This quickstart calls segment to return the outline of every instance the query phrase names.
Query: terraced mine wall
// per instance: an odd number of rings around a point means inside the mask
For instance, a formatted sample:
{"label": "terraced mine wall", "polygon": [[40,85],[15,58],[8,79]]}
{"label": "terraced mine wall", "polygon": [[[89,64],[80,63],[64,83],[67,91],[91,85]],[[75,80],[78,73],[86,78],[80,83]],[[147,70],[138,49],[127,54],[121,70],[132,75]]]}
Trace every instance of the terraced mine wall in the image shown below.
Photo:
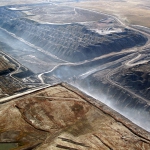
{"label": "terraced mine wall", "polygon": [[145,64],[141,64],[131,67],[133,68],[126,68],[125,70],[125,68],[119,71],[118,74],[115,74],[112,76],[114,81],[121,85],[121,86],[125,86],[126,87],[132,91],[137,94],[139,94],[143,97],[149,100],[150,102],[150,62],[149,62]]}
{"label": "terraced mine wall", "polygon": [[[78,78],[78,77],[86,72],[89,72],[87,71],[94,69],[92,70],[96,70],[98,69],[102,70],[106,68],[105,66],[101,67],[101,65],[108,64],[106,63],[117,61],[117,60],[122,58],[130,54],[130,53],[126,54],[122,54],[115,56],[111,56],[104,58],[96,60],[93,60],[82,64],[81,62],[81,64],[65,65],[61,65],[57,67],[52,71],[44,74],[44,76],[48,77],[53,76],[54,76],[62,80],[62,81],[66,81],[70,78],[74,77]],[[47,82],[46,80],[45,82]]]}
{"label": "terraced mine wall", "polygon": [[128,118],[133,121],[140,126],[148,130],[149,130],[150,116],[150,107],[148,104],[148,102],[144,101],[137,97],[129,93],[129,92],[114,85],[109,83],[109,82],[100,76],[96,76],[96,73],[89,76],[83,80],[84,79],[78,80],[76,80],[76,83],[77,87],[78,87],[96,98],[97,98],[112,108],[116,110]]}
{"label": "terraced mine wall", "polygon": [[[110,70],[122,65],[121,62],[119,64],[115,63],[113,64],[113,68],[111,63],[116,61],[127,56],[126,55],[126,53],[101,59],[95,59],[106,54],[109,54],[113,52],[119,52],[122,50],[134,47],[135,46],[141,46],[145,44],[148,40],[146,36],[138,32],[124,28],[122,26],[122,32],[116,33],[111,34],[101,35],[91,30],[86,26],[78,23],[55,25],[57,24],[41,24],[28,19],[28,16],[20,11],[11,10],[7,7],[0,7],[0,30],[5,35],[4,38],[0,36],[2,40],[2,46],[0,46],[4,48],[4,51],[8,51],[16,58],[22,59],[22,57],[27,60],[26,54],[27,55],[32,58],[28,61],[32,61],[34,57],[40,65],[36,65],[38,69],[41,64],[45,63],[43,68],[36,70],[35,66],[34,64],[29,66],[29,70],[34,70],[36,73],[40,73],[46,70],[46,67],[51,65],[53,62],[57,62],[51,68],[59,64],[62,64],[51,72],[44,74],[45,78],[45,82],[46,84],[49,76],[51,80],[54,75],[54,79],[58,78],[62,81],[72,82],[81,88],[86,89],[87,92],[93,95],[94,94],[104,102],[120,112],[121,113],[126,116],[133,120],[139,115],[139,119],[134,122],[146,129],[150,121],[149,113],[150,109],[146,102],[139,99],[135,96],[135,97],[126,91],[111,84],[106,80],[99,75],[99,78],[95,77],[95,75],[91,73],[88,74],[88,69],[94,73],[98,70],[106,69],[103,72],[105,76],[105,71]],[[16,80],[5,77],[2,82],[0,82],[1,85],[6,84],[2,90],[11,95],[15,92],[19,91],[21,92],[27,89],[26,86],[24,88],[20,88],[21,85]],[[28,72],[20,73],[13,76],[17,77],[22,78],[33,74],[29,71]],[[13,91],[14,87],[8,88],[9,85],[12,81],[12,79],[18,90]],[[69,65],[63,65],[67,62],[72,62],[75,64]],[[16,50],[19,46],[20,50]],[[24,47],[25,51],[21,51]],[[52,60],[49,62],[46,60]],[[83,74],[87,72],[87,75]],[[133,113],[133,116],[129,115]],[[41,49],[38,51],[39,47]],[[23,44],[21,43],[23,40]],[[40,54],[44,53],[44,55]]]}
{"label": "terraced mine wall", "polygon": [[117,52],[127,48],[131,48],[131,47],[144,45],[148,39],[144,35],[128,29],[124,29],[123,32],[106,35],[101,35],[95,32],[88,29],[83,25],[79,24],[53,25],[46,25],[35,22],[27,19],[27,16],[22,13],[23,12],[9,10],[7,7],[0,7],[0,23],[1,21],[0,27],[7,30],[9,32],[14,34],[18,37],[20,37],[36,46],[41,48],[48,52],[52,53],[52,54],[57,56],[62,59],[71,62],[77,62],[92,59],[99,56],[113,52]]}

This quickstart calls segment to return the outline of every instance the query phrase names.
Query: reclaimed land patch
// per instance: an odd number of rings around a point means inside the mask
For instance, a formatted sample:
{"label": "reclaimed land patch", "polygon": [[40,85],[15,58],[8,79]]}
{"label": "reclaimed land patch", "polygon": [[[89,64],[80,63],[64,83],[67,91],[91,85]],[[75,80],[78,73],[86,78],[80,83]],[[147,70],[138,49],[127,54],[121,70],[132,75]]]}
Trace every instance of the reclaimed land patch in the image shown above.
{"label": "reclaimed land patch", "polygon": [[150,148],[150,137],[149,133],[132,123],[130,121],[111,109],[104,104],[86,95],[77,89],[64,83],[41,90],[34,92],[24,96],[13,99],[9,102],[0,105],[0,115],[1,119],[0,124],[0,143],[13,142],[17,142],[18,146],[17,150],[30,149],[38,150],[47,149],[70,149],[75,150],[79,149],[83,150],[88,149],[102,150],[109,149],[120,149],[120,147],[125,150],[129,149],[139,149],[143,148],[148,149]]}

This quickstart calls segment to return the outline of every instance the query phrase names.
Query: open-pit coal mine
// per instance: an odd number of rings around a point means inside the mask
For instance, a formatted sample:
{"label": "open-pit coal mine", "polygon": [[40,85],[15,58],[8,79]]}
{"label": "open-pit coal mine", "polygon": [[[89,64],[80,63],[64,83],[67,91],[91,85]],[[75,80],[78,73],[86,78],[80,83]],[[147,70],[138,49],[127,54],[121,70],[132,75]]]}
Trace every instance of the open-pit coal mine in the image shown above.
{"label": "open-pit coal mine", "polygon": [[48,3],[9,5],[0,7],[0,119],[0,148],[9,146],[17,150],[28,150],[26,149],[41,150],[67,149],[74,150],[92,150],[121,149],[125,150],[132,149],[150,149],[150,56],[150,32],[143,30],[142,27],[138,28],[126,25],[114,16],[109,15],[75,7],[65,6],[60,3],[49,2]]}

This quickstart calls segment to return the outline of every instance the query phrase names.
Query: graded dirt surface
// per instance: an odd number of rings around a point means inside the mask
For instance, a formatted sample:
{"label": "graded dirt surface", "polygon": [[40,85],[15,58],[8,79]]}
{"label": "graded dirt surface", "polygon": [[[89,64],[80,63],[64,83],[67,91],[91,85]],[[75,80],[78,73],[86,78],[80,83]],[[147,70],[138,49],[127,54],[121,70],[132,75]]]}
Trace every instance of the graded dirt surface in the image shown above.
{"label": "graded dirt surface", "polygon": [[9,102],[0,105],[0,142],[3,143],[11,142],[18,143],[18,148],[15,150],[35,149],[33,150],[57,150],[61,149],[78,150],[110,150],[114,149],[119,150],[133,150],[150,149],[150,134],[132,123],[127,119],[123,117],[102,103],[90,97],[79,91],[79,90],[64,83],[57,85],[34,92],[24,96],[13,99]]}
{"label": "graded dirt surface", "polygon": [[60,6],[55,4],[53,4],[49,3],[51,4],[33,5],[24,6],[20,7],[21,6],[17,7],[13,6],[8,9],[13,10],[21,10],[21,12],[25,13],[27,18],[43,24],[70,24],[74,22],[84,22],[95,21],[100,20],[106,18],[106,16],[101,14],[87,11],[88,10],[77,9],[73,7],[64,6]]}
{"label": "graded dirt surface", "polygon": [[104,12],[109,14],[116,15],[120,19],[126,23],[129,24],[140,25],[150,27],[150,3],[149,1],[133,0],[100,0],[97,0],[93,1],[83,1],[76,3],[72,4],[75,6],[84,8],[94,10],[100,12]]}

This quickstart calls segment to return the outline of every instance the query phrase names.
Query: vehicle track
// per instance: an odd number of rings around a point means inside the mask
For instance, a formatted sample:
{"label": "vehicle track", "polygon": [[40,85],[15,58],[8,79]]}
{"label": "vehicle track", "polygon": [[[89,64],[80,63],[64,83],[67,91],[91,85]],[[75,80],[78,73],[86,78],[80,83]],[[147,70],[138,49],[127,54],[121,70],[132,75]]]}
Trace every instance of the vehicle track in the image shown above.
{"label": "vehicle track", "polygon": [[[39,73],[38,77],[40,80],[42,84],[46,84],[45,83],[42,77],[43,74],[52,72],[53,70],[62,65],[80,65],[96,60],[106,57],[110,56],[114,56],[120,54],[125,54],[131,52],[141,51],[149,46],[150,46],[150,35],[137,29],[130,27],[126,25],[120,20],[115,16],[107,14],[102,12],[98,12],[93,10],[85,9],[79,7],[74,7],[74,11],[76,8],[79,9],[87,10],[89,11],[99,13],[113,18],[120,24],[124,27],[141,33],[148,37],[148,41],[147,41],[146,45],[143,46],[139,49],[136,48],[136,47],[125,50],[120,52],[114,53],[112,53],[95,58],[91,60],[77,63],[71,63],[67,61],[63,60],[52,54],[30,43],[19,37],[18,37],[14,34],[2,28],[0,28],[15,38],[24,43],[47,55],[48,55],[53,58],[57,60],[62,61],[62,63],[60,63],[51,70],[40,74]],[[120,67],[115,69],[115,70],[110,71],[106,76],[106,79],[112,84],[122,89],[139,98],[149,103],[147,99],[145,99],[138,95],[134,93],[128,89],[116,83],[110,79],[110,76],[120,68],[124,66],[120,66]],[[125,64],[123,65],[131,65],[131,62],[135,61],[137,59],[137,55],[136,57],[131,60],[130,60]],[[17,63],[19,67],[18,67],[16,71],[10,74],[10,76],[11,76],[19,70],[20,66],[21,65]],[[94,70],[90,72],[86,74],[85,72],[83,75],[91,74],[97,71],[95,70]],[[141,54],[139,54],[138,59],[140,58]],[[7,56],[9,57],[8,54]],[[87,21],[86,23],[88,23]],[[62,23],[61,25],[63,25]]]}
{"label": "vehicle track", "polygon": [[106,76],[107,81],[111,84],[117,87],[118,87],[123,90],[136,97],[144,101],[149,105],[150,105],[150,101],[149,100],[144,98],[139,95],[136,94],[130,90],[125,87],[122,86],[110,79],[110,76],[118,72],[118,70],[122,68],[122,66],[120,66],[115,69],[109,72]]}
{"label": "vehicle track", "polygon": [[18,62],[13,58],[2,51],[0,51],[0,53],[1,53],[11,60],[14,64],[16,64],[17,67],[18,65],[17,69],[9,74],[11,78],[12,78],[20,83],[21,81],[20,82],[17,78],[13,77],[13,74],[17,73],[19,70],[21,66],[19,62]]}
{"label": "vehicle track", "polygon": [[[140,54],[137,56],[131,60],[130,60],[121,66],[109,72],[106,76],[107,81],[109,81],[109,83],[118,87],[126,91],[132,95],[133,95],[138,98],[144,101],[149,105],[150,105],[150,104],[149,100],[142,97],[136,94],[130,90],[118,84],[110,79],[110,76],[116,72],[117,72],[117,70],[125,66],[126,65],[131,66],[131,63],[136,60],[140,58],[141,56],[141,54]],[[113,18],[125,28],[127,28],[141,33],[147,37],[148,39],[147,43],[143,46],[139,48],[138,47],[138,51],[141,51],[146,48],[150,46],[150,34],[144,32],[138,29],[133,28],[128,26],[124,23],[118,18],[116,16],[107,14],[102,12],[101,11],[100,14],[103,14],[109,16]],[[142,61],[138,63],[133,64],[135,65],[141,63],[139,64],[144,63],[145,63],[148,61]],[[90,11],[98,13],[100,12],[92,10],[88,10]],[[87,10],[89,9],[85,9],[83,10]],[[76,8],[81,8],[79,7],[78,7]]]}

